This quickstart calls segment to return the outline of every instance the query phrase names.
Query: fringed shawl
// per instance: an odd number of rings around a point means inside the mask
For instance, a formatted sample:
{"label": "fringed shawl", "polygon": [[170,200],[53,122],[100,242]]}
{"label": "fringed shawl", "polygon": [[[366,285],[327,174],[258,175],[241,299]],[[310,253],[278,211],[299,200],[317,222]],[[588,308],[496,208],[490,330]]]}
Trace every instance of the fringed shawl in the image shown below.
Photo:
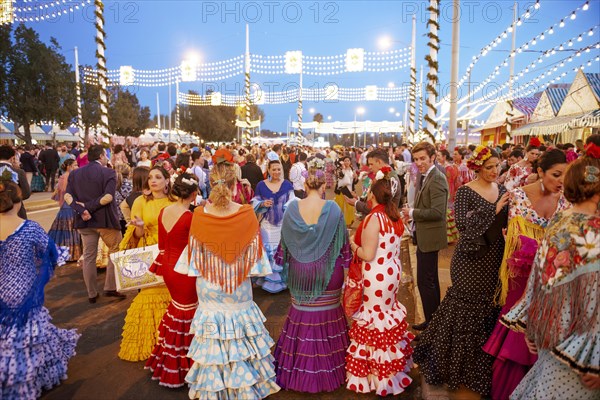
{"label": "fringed shawl", "polygon": [[527,220],[521,216],[516,216],[510,219],[509,219],[503,258],[499,273],[501,286],[497,301],[498,305],[503,305],[505,304],[509,289],[509,281],[515,277],[515,276],[508,266],[507,261],[519,247],[519,237],[522,235],[540,241],[543,237],[545,232],[545,228]]}
{"label": "fringed shawl", "polygon": [[[302,218],[299,211],[298,202],[292,202],[284,216],[281,234],[281,245],[284,273],[284,278],[287,278],[287,284],[293,297],[298,301],[304,303],[309,302],[321,296],[329,283],[335,267],[337,259],[343,246],[349,241],[346,226],[339,206],[331,201],[327,201],[322,210],[317,224],[311,225],[306,224]],[[289,268],[290,257],[297,261],[306,265],[300,270]]]}
{"label": "fringed shawl", "polygon": [[[529,285],[533,285],[533,293],[527,316],[527,336],[535,339],[538,348],[552,349],[556,355],[558,345],[572,335],[592,335],[597,333],[600,307],[597,290],[600,283],[600,217],[574,213],[557,216],[549,226],[536,257]],[[563,357],[562,361],[572,364],[567,360]],[[599,373],[596,366],[595,373]]]}
{"label": "fringed shawl", "polygon": [[217,216],[206,213],[203,206],[196,208],[191,225],[188,252],[188,258],[194,263],[201,277],[212,283],[220,286],[222,290],[228,293],[232,293],[246,280],[251,269],[262,256],[263,247],[259,232],[259,225],[251,205],[244,205],[236,212],[227,216]]}

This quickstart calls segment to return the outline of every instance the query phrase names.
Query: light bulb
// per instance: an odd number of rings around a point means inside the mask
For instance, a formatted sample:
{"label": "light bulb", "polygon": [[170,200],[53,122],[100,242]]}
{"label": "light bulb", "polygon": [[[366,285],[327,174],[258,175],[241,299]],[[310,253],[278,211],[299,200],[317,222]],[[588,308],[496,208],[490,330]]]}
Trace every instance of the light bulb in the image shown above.
{"label": "light bulb", "polygon": [[552,35],[554,32],[554,31],[553,27],[550,27],[548,31],[548,34]]}
{"label": "light bulb", "polygon": [[537,40],[534,38],[531,43],[532,45],[536,45],[537,44]]}
{"label": "light bulb", "polygon": [[530,13],[531,12],[527,11],[524,16],[526,19],[530,18]]}
{"label": "light bulb", "polygon": [[534,6],[535,9],[539,9],[540,7],[539,0],[537,1],[536,2]]}
{"label": "light bulb", "polygon": [[561,44],[559,47],[559,49],[560,51],[564,50],[564,46]]}
{"label": "light bulb", "polygon": [[573,46],[573,44],[572,40],[569,40],[568,45],[569,47]]}
{"label": "light bulb", "polygon": [[561,28],[565,26],[564,22],[565,21],[561,19],[561,20],[559,24],[560,29]]}
{"label": "light bulb", "polygon": [[585,1],[587,2],[583,5],[582,10],[587,11],[589,8],[589,1]]}
{"label": "light bulb", "polygon": [[517,26],[521,26],[522,24],[520,17],[517,21]]}
{"label": "light bulb", "polygon": [[594,32],[593,33],[593,29],[590,29],[589,33],[588,31],[588,36],[592,36]]}
{"label": "light bulb", "polygon": [[543,32],[540,37],[540,40],[544,40],[545,38],[545,36]]}
{"label": "light bulb", "polygon": [[513,26],[512,25],[506,30],[510,33],[512,33],[513,29]]}
{"label": "light bulb", "polygon": [[575,20],[576,19],[576,15],[575,12],[573,12],[570,17],[571,20]]}
{"label": "light bulb", "polygon": [[582,38],[580,34],[577,39],[578,42],[581,42],[582,40]]}

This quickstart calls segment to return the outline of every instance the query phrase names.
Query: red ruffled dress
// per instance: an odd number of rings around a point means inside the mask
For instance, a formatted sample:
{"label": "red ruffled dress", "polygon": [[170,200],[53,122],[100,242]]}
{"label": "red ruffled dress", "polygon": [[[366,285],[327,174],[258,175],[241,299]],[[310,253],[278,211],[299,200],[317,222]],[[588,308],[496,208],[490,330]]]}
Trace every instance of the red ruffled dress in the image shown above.
{"label": "red ruffled dress", "polygon": [[150,270],[156,274],[162,276],[169,291],[172,299],[163,317],[158,329],[158,341],[150,357],[146,363],[145,368],[153,371],[152,380],[159,380],[159,385],[174,388],[183,386],[185,382],[185,377],[193,363],[187,356],[188,350],[194,335],[189,333],[191,324],[198,304],[196,289],[196,278],[183,275],[173,270],[182,252],[188,243],[189,234],[193,213],[188,211],[183,214],[168,233],[162,222],[163,209],[159,216],[159,239],[158,244],[160,252]]}
{"label": "red ruffled dress", "polygon": [[352,318],[354,322],[349,334],[351,341],[346,357],[347,388],[355,392],[366,393],[373,391],[380,396],[402,393],[412,381],[408,374],[412,366],[412,356],[413,350],[410,344],[414,338],[413,334],[407,330],[406,309],[397,299],[401,276],[400,251],[400,240],[402,229],[394,230],[394,225],[384,212],[376,212],[369,215],[378,218],[380,228],[378,245],[375,257],[371,262],[363,262],[362,270],[364,287],[363,303]]}

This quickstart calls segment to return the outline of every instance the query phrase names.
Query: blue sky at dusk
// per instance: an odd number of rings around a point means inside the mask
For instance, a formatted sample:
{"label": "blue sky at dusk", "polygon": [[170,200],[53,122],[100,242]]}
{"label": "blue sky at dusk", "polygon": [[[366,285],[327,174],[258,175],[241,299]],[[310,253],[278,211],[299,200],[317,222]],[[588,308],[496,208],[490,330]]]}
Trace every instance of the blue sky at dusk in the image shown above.
{"label": "blue sky at dusk", "polygon": [[[426,72],[424,56],[430,52],[426,44],[428,2],[412,1],[262,1],[250,2],[177,0],[171,1],[105,1],[106,56],[109,69],[117,69],[124,64],[139,69],[159,69],[177,66],[191,52],[197,53],[201,62],[215,62],[243,55],[245,47],[245,24],[250,24],[250,53],[265,55],[282,55],[289,50],[302,50],[304,55],[323,56],[343,54],[350,48],[363,48],[367,51],[379,51],[378,40],[386,35],[393,39],[392,48],[407,47],[411,40],[411,17],[417,14],[417,71],[423,64]],[[590,0],[588,11],[577,11],[575,21],[567,17],[564,28],[558,28],[524,52],[517,55],[515,72],[521,71],[544,51],[581,34],[583,39],[547,58],[536,68],[523,76],[516,85],[522,85],[555,66],[561,60],[576,50],[600,41],[600,0]],[[461,9],[461,40],[459,78],[464,74],[471,58],[506,29],[511,24],[513,1],[463,1]],[[68,61],[73,63],[73,47],[78,46],[80,63],[95,65],[95,30],[93,20],[93,6],[88,5],[69,15],[63,15],[51,22],[29,23],[45,42],[52,36],[57,38]],[[402,120],[388,112],[391,106],[404,113],[404,104],[378,101],[315,103],[305,101],[304,120],[312,120],[309,108],[340,121],[353,120],[356,108],[363,106],[366,110],[361,119],[376,120]],[[557,1],[553,0],[540,0],[540,5],[517,29],[517,48],[585,4],[584,0]],[[332,81],[341,87],[387,86],[390,81],[400,86],[409,82],[409,68],[396,71],[377,73],[353,72],[328,77],[304,76],[304,87],[318,87]],[[441,2],[441,48],[439,56],[441,88],[450,81],[451,0]],[[510,43],[510,34],[475,66],[472,76],[473,83],[483,81],[508,54]],[[262,105],[267,116],[262,128],[284,132],[289,118],[295,120],[296,103],[280,105]],[[151,88],[133,88],[143,105],[149,105],[154,115],[156,111],[156,94],[159,93],[161,113],[167,114],[169,87]],[[600,50],[593,49],[539,82],[544,83],[564,70],[569,73],[560,81],[569,83],[573,78],[572,68],[599,55]],[[287,83],[298,81],[298,75],[272,75],[252,74],[252,81],[258,83],[275,82],[283,87]],[[244,74],[217,83],[231,90],[237,85],[242,96]],[[205,89],[201,82],[181,83],[180,91]],[[494,82],[501,85],[508,80],[508,67],[503,67]],[[518,2],[518,15],[533,5],[536,1]],[[600,72],[600,62],[593,62],[585,71]],[[172,86],[171,107],[175,104],[175,86]],[[466,97],[467,84],[460,89]],[[483,119],[489,112],[475,118]],[[587,35],[591,27],[594,34]]]}

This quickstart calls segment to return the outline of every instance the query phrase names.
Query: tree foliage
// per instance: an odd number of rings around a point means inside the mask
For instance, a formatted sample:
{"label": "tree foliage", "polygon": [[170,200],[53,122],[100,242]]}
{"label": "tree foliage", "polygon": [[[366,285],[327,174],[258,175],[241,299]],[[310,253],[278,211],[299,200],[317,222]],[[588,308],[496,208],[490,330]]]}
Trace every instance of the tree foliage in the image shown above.
{"label": "tree foliage", "polygon": [[[19,24],[13,33],[13,40],[7,44],[5,30],[0,35],[0,65],[3,70],[0,74],[3,78],[4,96],[2,103],[4,107],[3,111],[15,124],[15,135],[27,143],[31,143],[30,124],[39,124],[43,121],[56,121],[63,129],[73,122],[76,114],[75,91],[75,77],[70,65],[66,62],[64,56],[60,53],[61,49],[56,39],[51,38],[49,45],[44,44],[34,30]],[[19,126],[23,127],[23,133],[18,132]]]}
{"label": "tree foliage", "polygon": [[124,90],[118,87],[112,89],[109,101],[109,117],[110,133],[120,136],[132,136],[137,137],[144,133],[144,130],[150,125],[150,112],[149,107],[141,107],[136,94],[132,93],[128,90]]}
{"label": "tree foliage", "polygon": [[[245,120],[245,107],[242,105],[236,107],[232,106],[189,106],[185,105],[180,107],[180,125],[181,129],[207,142],[224,142],[233,140],[237,136],[236,120]],[[259,119],[264,122],[265,117],[264,111],[255,105],[251,105],[251,120]],[[197,95],[199,93],[189,90],[189,94]],[[206,96],[210,96],[210,92],[207,92]]]}

